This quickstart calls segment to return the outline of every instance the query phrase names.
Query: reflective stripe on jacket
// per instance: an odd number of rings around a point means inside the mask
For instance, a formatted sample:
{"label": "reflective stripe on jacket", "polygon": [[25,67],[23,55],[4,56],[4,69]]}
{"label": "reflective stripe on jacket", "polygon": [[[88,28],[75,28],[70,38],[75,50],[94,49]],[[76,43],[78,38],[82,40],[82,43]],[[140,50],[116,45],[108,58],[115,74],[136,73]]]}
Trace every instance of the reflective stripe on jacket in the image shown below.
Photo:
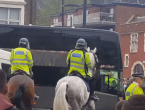
{"label": "reflective stripe on jacket", "polygon": [[[92,66],[90,58],[89,53],[86,52],[85,56],[85,60],[84,58],[83,51],[81,50],[74,50],[72,53],[72,50],[71,50],[68,55],[67,58],[67,65],[69,62],[69,58],[70,60],[70,68],[68,74],[69,74],[73,71],[77,71],[78,72],[85,78],[86,77],[85,68],[85,61],[88,68],[89,68],[93,67]],[[87,75],[90,75],[88,76],[92,77],[92,74],[91,73],[87,73]]]}
{"label": "reflective stripe on jacket", "polygon": [[33,65],[33,60],[31,52],[25,48],[18,47],[20,48],[17,48],[11,51],[10,62],[11,60],[11,73],[12,75],[14,71],[21,70],[25,71],[29,76],[30,74],[30,72],[29,72]]}
{"label": "reflective stripe on jacket", "polygon": [[138,83],[134,82],[127,88],[127,89],[125,93],[125,99],[128,100],[131,96],[139,94],[144,94],[144,93],[142,89],[142,88],[139,87]]}

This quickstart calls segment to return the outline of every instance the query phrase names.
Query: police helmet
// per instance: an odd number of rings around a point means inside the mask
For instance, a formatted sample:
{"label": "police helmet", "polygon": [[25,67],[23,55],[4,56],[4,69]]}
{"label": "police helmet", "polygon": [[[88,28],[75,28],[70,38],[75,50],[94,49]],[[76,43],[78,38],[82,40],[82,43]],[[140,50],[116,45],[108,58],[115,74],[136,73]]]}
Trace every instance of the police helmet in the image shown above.
{"label": "police helmet", "polygon": [[76,44],[75,49],[86,49],[87,48],[87,44],[85,40],[81,38],[77,40]]}
{"label": "police helmet", "polygon": [[19,46],[22,47],[29,49],[30,49],[30,47],[29,42],[27,38],[21,38],[19,42]]}

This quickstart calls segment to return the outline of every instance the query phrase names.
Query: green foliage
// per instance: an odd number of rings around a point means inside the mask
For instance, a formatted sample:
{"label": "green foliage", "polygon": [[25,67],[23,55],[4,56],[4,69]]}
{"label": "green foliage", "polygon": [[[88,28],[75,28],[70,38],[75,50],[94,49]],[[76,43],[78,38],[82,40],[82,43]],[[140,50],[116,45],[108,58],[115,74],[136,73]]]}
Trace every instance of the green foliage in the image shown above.
{"label": "green foliage", "polygon": [[[61,13],[62,7],[61,8],[62,1],[60,0],[44,0],[44,7],[40,10],[36,10],[39,12],[37,12],[38,14],[36,22],[37,25],[41,25],[46,26],[50,25],[50,14],[54,14]],[[66,5],[67,4],[74,4],[79,5],[83,4],[83,1],[85,0],[64,0],[64,4]],[[65,10],[74,9],[76,8],[74,7],[65,7]],[[87,1],[89,4],[89,0]]]}

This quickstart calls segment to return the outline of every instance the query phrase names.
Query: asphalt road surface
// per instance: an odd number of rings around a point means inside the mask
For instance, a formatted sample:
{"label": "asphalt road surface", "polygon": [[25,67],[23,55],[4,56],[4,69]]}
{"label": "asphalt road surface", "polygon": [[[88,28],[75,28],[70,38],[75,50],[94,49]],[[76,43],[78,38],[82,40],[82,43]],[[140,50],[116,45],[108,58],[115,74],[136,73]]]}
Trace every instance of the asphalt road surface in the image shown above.
{"label": "asphalt road surface", "polygon": [[33,108],[33,110],[50,110],[52,109],[47,109],[37,108]]}

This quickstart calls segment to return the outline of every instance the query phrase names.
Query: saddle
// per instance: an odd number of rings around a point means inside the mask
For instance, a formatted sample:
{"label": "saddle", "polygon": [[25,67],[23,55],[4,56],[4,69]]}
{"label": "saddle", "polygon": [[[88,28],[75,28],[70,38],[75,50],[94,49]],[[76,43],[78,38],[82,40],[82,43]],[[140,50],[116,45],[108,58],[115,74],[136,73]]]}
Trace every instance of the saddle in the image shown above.
{"label": "saddle", "polygon": [[13,74],[9,74],[8,76],[8,80],[9,79],[14,76],[19,75],[26,75],[32,79],[34,77],[30,74],[29,76],[25,71],[21,70],[19,70],[15,71]]}
{"label": "saddle", "polygon": [[75,71],[74,71],[67,76],[76,76],[82,79],[85,84],[87,88],[87,91],[90,92],[90,88],[88,79],[85,79],[79,72]]}

